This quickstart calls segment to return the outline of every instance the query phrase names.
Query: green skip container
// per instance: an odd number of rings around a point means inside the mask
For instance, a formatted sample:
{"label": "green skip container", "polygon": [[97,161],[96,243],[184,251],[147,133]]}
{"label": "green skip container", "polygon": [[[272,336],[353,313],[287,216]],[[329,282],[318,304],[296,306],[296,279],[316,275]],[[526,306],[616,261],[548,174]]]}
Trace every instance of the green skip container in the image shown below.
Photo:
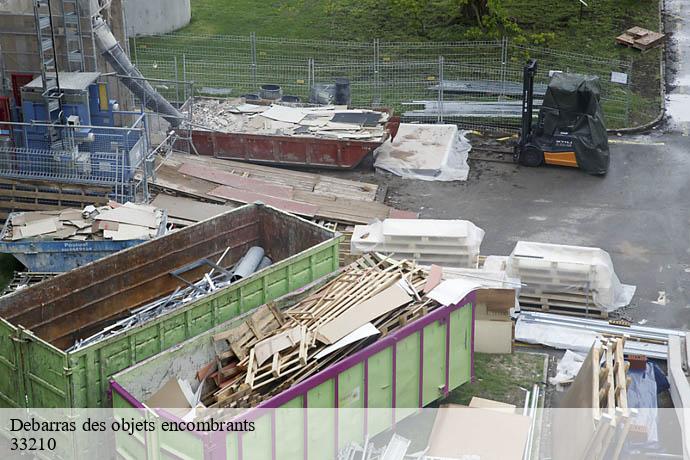
{"label": "green skip container", "polygon": [[[300,218],[257,202],[247,205],[99,260],[0,299],[0,392],[0,407],[72,408],[109,407],[108,384],[111,376],[267,302],[296,290],[338,269],[340,235]],[[66,352],[76,341],[90,336],[139,307],[185,286],[185,282],[171,273],[186,270],[181,276],[192,282],[201,279],[211,268],[198,262],[203,259],[215,262],[227,251],[222,263],[226,268],[233,265],[253,246],[261,246],[274,263],[250,276],[149,321],[70,352]]]}

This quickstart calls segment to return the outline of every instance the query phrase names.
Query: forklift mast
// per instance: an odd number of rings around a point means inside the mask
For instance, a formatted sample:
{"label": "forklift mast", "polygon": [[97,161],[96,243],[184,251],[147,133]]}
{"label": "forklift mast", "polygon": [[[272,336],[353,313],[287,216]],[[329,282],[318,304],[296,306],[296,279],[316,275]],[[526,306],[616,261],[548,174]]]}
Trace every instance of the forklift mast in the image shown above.
{"label": "forklift mast", "polygon": [[521,150],[529,140],[532,133],[532,127],[534,78],[537,70],[537,63],[536,59],[530,59],[524,67],[523,72],[522,117],[522,122],[521,133],[519,141],[519,146]]}

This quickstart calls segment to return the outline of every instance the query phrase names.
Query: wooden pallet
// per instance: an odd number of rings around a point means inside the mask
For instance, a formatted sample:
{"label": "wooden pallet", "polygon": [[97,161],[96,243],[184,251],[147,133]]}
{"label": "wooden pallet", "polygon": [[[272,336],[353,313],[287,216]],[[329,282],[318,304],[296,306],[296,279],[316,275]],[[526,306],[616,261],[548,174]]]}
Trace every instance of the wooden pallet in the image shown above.
{"label": "wooden pallet", "polygon": [[[610,339],[597,340],[590,350],[575,380],[559,402],[559,407],[566,408],[579,409],[578,412],[563,411],[555,413],[552,425],[555,441],[562,445],[568,445],[572,450],[558,456],[558,458],[618,459],[628,434],[633,411],[628,407],[627,396],[628,379],[627,374],[629,364],[624,359],[624,348],[625,338],[618,337]],[[578,436],[572,436],[572,429],[578,429]],[[587,416],[584,411],[591,411]]]}
{"label": "wooden pallet", "polygon": [[661,44],[665,38],[665,34],[635,26],[627,30],[616,38],[616,42],[621,45],[637,49],[643,51],[653,48]]}
{"label": "wooden pallet", "polygon": [[[214,378],[218,387],[201,399],[209,407],[246,407],[257,403],[274,394],[311,376],[362,346],[363,342],[352,344],[317,360],[313,357],[326,346],[316,341],[319,328],[337,318],[349,309],[365,301],[404,278],[418,293],[426,282],[426,273],[408,261],[396,261],[377,255],[366,255],[342,270],[340,274],[283,312],[269,310],[269,306],[262,307],[235,328],[214,335],[218,356]],[[372,323],[385,335],[420,317],[437,305],[432,302],[418,300],[375,319]]]}
{"label": "wooden pallet", "polygon": [[606,319],[608,318],[608,311],[604,310],[592,305],[561,302],[544,299],[535,300],[531,299],[524,299],[520,295],[519,302],[521,310],[532,311],[547,312],[572,316],[591,317]]}
{"label": "wooden pallet", "polygon": [[48,182],[14,180],[8,179],[0,179],[0,218],[6,219],[9,213],[22,211],[58,210],[70,207],[82,208],[88,205],[94,205],[98,206],[107,204],[109,196],[112,192],[110,188]]}

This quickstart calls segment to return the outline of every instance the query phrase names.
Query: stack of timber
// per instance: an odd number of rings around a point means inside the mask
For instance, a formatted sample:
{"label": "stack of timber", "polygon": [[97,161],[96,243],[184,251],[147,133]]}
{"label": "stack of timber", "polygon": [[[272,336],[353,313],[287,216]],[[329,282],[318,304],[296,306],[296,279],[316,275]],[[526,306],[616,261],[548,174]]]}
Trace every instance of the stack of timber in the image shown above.
{"label": "stack of timber", "polygon": [[[163,159],[158,160],[155,177],[148,182],[153,189],[173,195],[187,197],[211,203],[225,205],[238,205],[258,201],[301,216],[346,224],[368,223],[376,219],[383,219],[401,212],[381,203],[386,190],[377,185],[270,167],[200,156],[173,153]],[[416,217],[417,213],[404,213],[410,217]]]}
{"label": "stack of timber", "polygon": [[553,422],[555,446],[568,446],[573,448],[554,450],[554,458],[561,459],[581,458],[596,459],[619,459],[624,443],[632,425],[631,420],[634,413],[629,407],[627,397],[629,363],[624,360],[624,337],[594,342],[574,382],[564,396],[559,405],[559,410],[555,412]]}
{"label": "stack of timber", "polygon": [[539,311],[570,315],[604,318],[608,318],[609,312],[628,304],[634,293],[636,287],[621,284],[615,273],[610,256],[603,249],[519,241],[510,256],[505,262],[508,274],[512,277],[520,279],[522,286],[519,299],[521,309],[529,311]]}
{"label": "stack of timber", "polygon": [[413,259],[422,264],[437,264],[452,267],[460,267],[473,268],[477,266],[480,248],[485,232],[471,222],[463,220],[417,219],[402,219],[391,218],[369,225],[359,225],[355,227],[351,240],[351,253],[358,254],[375,251],[393,254],[396,258]]}
{"label": "stack of timber", "polygon": [[438,304],[424,297],[422,293],[428,273],[408,261],[397,261],[379,256],[367,256],[342,269],[339,275],[302,301],[283,311],[270,304],[261,307],[240,325],[230,330],[218,333],[213,336],[217,353],[216,360],[198,371],[197,378],[211,383],[211,389],[206,388],[202,400],[206,407],[252,407],[293,385],[302,381],[367,345],[380,336],[385,336],[436,308]]}
{"label": "stack of timber", "polygon": [[0,219],[6,219],[11,212],[32,211],[61,210],[65,208],[83,208],[88,205],[104,205],[108,203],[112,189],[94,186],[30,181],[0,178]]}
{"label": "stack of timber", "polygon": [[634,48],[643,51],[653,48],[661,44],[665,38],[665,34],[653,31],[637,26],[628,29],[616,38],[617,43],[625,46]]}

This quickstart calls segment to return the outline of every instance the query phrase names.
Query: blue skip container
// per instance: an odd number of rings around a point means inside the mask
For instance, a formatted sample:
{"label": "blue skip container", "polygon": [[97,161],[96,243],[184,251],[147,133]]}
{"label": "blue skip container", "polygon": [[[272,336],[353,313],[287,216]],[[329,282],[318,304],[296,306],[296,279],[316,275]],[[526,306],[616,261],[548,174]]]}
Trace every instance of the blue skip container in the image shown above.
{"label": "blue skip container", "polygon": [[[11,254],[25,266],[30,272],[66,272],[146,241],[141,239],[117,241],[107,240],[88,240],[84,241],[66,240],[50,240],[35,238],[31,238],[15,241],[8,241],[4,239],[8,231],[12,217],[22,213],[11,213],[8,218],[0,233],[0,253],[6,253]],[[161,223],[157,232],[156,237],[164,235],[166,231],[167,221],[167,213],[162,211]]]}

